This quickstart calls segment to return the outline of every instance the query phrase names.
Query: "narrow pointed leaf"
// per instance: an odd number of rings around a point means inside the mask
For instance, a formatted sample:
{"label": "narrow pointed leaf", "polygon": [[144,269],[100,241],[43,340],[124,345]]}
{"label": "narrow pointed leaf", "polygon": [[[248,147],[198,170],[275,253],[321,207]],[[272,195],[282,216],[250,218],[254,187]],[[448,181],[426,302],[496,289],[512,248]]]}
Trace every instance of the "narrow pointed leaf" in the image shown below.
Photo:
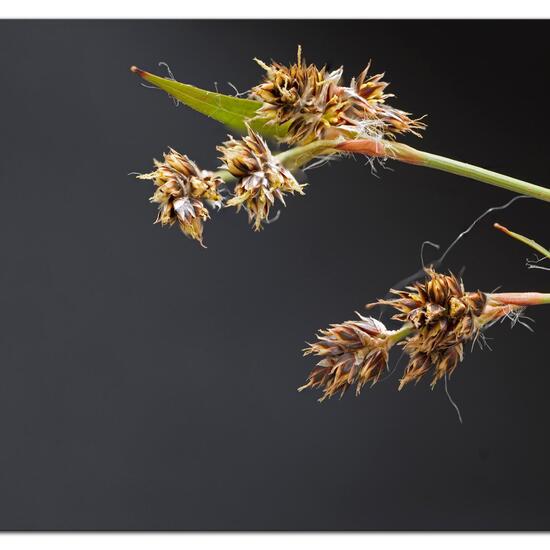
{"label": "narrow pointed leaf", "polygon": [[183,104],[229,127],[242,133],[246,132],[245,122],[249,121],[251,127],[262,135],[269,137],[283,137],[287,132],[287,127],[268,124],[264,120],[258,119],[252,120],[256,115],[257,110],[262,106],[261,102],[232,96],[204,90],[188,84],[181,83],[171,79],[157,76],[134,66],[130,69],[148,82],[158,87]]}

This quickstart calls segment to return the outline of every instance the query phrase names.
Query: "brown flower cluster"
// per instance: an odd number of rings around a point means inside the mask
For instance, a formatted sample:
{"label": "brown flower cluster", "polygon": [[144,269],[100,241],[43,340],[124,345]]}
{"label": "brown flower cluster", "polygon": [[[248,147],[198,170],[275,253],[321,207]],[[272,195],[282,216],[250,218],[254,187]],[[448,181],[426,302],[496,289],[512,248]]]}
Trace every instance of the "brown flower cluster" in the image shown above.
{"label": "brown flower cluster", "polygon": [[378,304],[387,304],[398,310],[398,314],[394,315],[393,319],[406,323],[411,323],[416,331],[404,341],[404,348],[410,359],[400,383],[400,388],[412,381],[416,382],[434,366],[432,388],[443,376],[451,374],[462,359],[464,342],[473,339],[480,328],[477,320],[481,315],[486,305],[486,295],[481,291],[465,292],[463,284],[453,274],[446,275],[438,273],[431,269],[426,269],[428,280],[414,284],[403,290],[390,290],[399,297],[388,300],[380,300]]}
{"label": "brown flower cluster", "polygon": [[200,169],[187,157],[170,148],[169,152],[164,155],[164,162],[154,160],[155,168],[153,172],[137,175],[138,179],[152,180],[156,186],[156,190],[150,201],[159,204],[159,211],[156,222],[165,225],[173,225],[177,221],[182,231],[188,236],[202,243],[204,222],[211,217],[205,203],[219,207],[236,207],[238,211],[244,207],[255,230],[260,230],[264,222],[268,220],[271,209],[278,200],[286,207],[285,195],[297,193],[303,195],[305,185],[298,183],[292,174],[271,152],[266,142],[248,126],[248,135],[239,141],[231,137],[216,149],[221,152],[222,168],[226,170],[237,180],[234,188],[233,195],[229,200],[224,200],[221,191],[224,182],[222,175]]}
{"label": "brown flower cluster", "polygon": [[151,173],[137,175],[138,179],[152,180],[157,188],[150,201],[159,205],[159,212],[155,223],[163,225],[173,225],[177,221],[183,233],[189,237],[198,241],[203,245],[203,224],[210,216],[204,202],[215,204],[221,204],[220,186],[224,183],[222,179],[207,171],[201,170],[187,157],[170,148],[168,153],[164,153],[164,162],[154,161],[156,169]]}
{"label": "brown flower cluster", "polygon": [[475,338],[480,330],[507,316],[522,309],[518,306],[500,304],[481,291],[466,292],[461,281],[452,274],[441,274],[428,267],[426,280],[415,283],[404,290],[391,290],[397,298],[380,300],[369,307],[381,304],[390,305],[399,312],[391,318],[401,323],[400,330],[390,331],[380,322],[372,318],[360,316],[360,320],[336,324],[318,334],[317,341],[306,348],[305,355],[311,354],[321,357],[321,361],[311,370],[306,384],[298,389],[319,388],[323,391],[322,400],[337,393],[343,394],[352,384],[357,384],[357,395],[365,383],[378,381],[382,373],[387,367],[390,349],[396,344],[402,345],[410,360],[400,381],[399,389],[411,381],[417,382],[433,367],[432,387],[442,378],[454,371],[463,356],[464,343]]}
{"label": "brown flower cluster", "polygon": [[397,134],[411,132],[417,135],[426,126],[418,119],[411,119],[408,113],[390,106],[385,101],[394,95],[385,93],[388,83],[382,81],[384,74],[378,74],[368,77],[369,64],[357,79],[353,79],[349,87],[341,85],[343,68],[330,72],[324,67],[320,69],[313,64],[307,65],[298,47],[297,63],[288,67],[276,62],[269,65],[256,60],[266,72],[264,82],[252,88],[250,98],[263,101],[264,105],[258,110],[258,117],[263,118],[274,124],[287,125],[289,134],[283,141],[293,144],[305,144],[320,139],[331,139],[339,135],[362,137],[381,137],[392,138]]}
{"label": "brown flower cluster", "polygon": [[[296,167],[327,154],[341,154],[341,149],[313,145],[297,152],[285,151],[280,160],[272,154],[265,140],[250,128],[246,120],[247,135],[240,139],[231,138],[218,147],[225,172],[215,173],[201,170],[188,157],[170,149],[161,162],[155,160],[155,171],[137,176],[141,179],[152,180],[157,188],[151,200],[160,206],[156,222],[162,225],[172,225],[177,222],[185,235],[203,244],[204,222],[210,218],[207,204],[247,210],[249,221],[258,232],[269,219],[270,211],[278,201],[285,206],[285,195],[297,193],[303,195],[305,186],[298,183],[290,170],[283,163]],[[391,137],[400,132],[413,132],[425,126],[420,121],[409,118],[408,114],[385,104],[392,95],[385,92],[388,83],[382,81],[383,74],[368,76],[368,67],[347,87],[342,85],[342,68],[333,71],[306,64],[299,46],[297,62],[289,67],[276,63],[269,65],[257,60],[267,73],[263,82],[252,89],[251,96],[262,101],[263,105],[257,112],[257,118],[288,128],[288,135],[283,140],[290,144],[306,145],[320,139],[335,139],[341,136],[353,138],[370,137],[378,144],[378,138]],[[236,179],[232,195],[226,201],[220,192],[225,180],[229,183]]]}
{"label": "brown flower cluster", "polygon": [[376,383],[387,366],[389,348],[386,328],[382,323],[370,317],[364,317],[359,314],[359,320],[349,321],[339,324],[333,324],[328,330],[321,330],[317,337],[318,341],[308,346],[304,351],[304,355],[312,354],[322,358],[310,373],[306,384],[298,389],[301,391],[308,388],[320,388],[324,391],[321,401],[337,393],[342,396],[351,385],[356,384],[356,396],[360,393],[361,389],[367,382]]}
{"label": "brown flower cluster", "polygon": [[260,230],[264,221],[268,220],[271,207],[275,204],[276,199],[286,206],[284,198],[285,193],[304,195],[303,186],[297,182],[291,172],[287,169],[273,156],[266,143],[256,132],[248,127],[248,135],[241,140],[236,140],[229,135],[229,140],[217,148],[222,154],[223,167],[239,180],[234,188],[234,196],[226,202],[227,206],[236,206],[238,211],[244,206],[248,212],[249,222],[253,224],[256,231]]}

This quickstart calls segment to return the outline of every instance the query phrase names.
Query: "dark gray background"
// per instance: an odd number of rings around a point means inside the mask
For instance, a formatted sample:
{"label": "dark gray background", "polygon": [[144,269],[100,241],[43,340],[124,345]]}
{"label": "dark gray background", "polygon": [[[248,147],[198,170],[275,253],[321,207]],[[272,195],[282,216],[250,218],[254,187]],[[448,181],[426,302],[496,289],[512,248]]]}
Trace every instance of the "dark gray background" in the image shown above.
{"label": "dark gray background", "polygon": [[[451,379],[450,389],[465,418],[461,426],[441,384],[432,393],[427,381],[397,393],[397,375],[360,395],[318,404],[316,392],[296,393],[314,362],[299,351],[320,327],[345,320],[420,266],[419,247],[425,238],[446,245],[480,213],[513,197],[508,192],[446,174],[394,163],[374,177],[361,159],[341,161],[310,172],[306,197],[291,198],[279,221],[257,235],[248,228],[245,215],[226,210],[206,225],[206,251],[177,231],[154,226],[155,207],[147,202],[152,186],[127,176],[130,171],[147,171],[169,144],[207,167],[217,167],[215,147],[225,136],[225,128],[183,107],[176,108],[165,94],[144,88],[128,68],[133,64],[158,72],[157,61],[166,61],[179,80],[230,93],[229,81],[244,91],[262,76],[252,57],[292,62],[298,42],[311,62],[344,65],[349,79],[372,58],[374,71],[386,70],[399,107],[429,116],[425,140],[407,139],[410,144],[548,185],[548,22],[249,21],[245,22],[5,21],[0,23],[1,108],[0,169],[4,197],[0,205],[0,319],[0,530],[329,530],[548,529],[550,482],[548,337],[550,310],[535,309],[536,333],[502,324],[490,331],[492,351],[470,353]],[[525,269],[526,248],[491,229],[494,220],[548,243],[547,205],[528,199],[488,218],[455,249],[445,267],[464,271],[467,288],[550,291],[549,273]]]}

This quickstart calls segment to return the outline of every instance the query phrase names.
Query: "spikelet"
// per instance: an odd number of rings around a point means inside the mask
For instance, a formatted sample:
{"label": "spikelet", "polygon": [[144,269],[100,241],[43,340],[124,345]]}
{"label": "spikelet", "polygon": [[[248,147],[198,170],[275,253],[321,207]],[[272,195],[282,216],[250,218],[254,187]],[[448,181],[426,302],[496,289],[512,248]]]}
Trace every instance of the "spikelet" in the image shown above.
{"label": "spikelet", "polygon": [[390,305],[399,312],[392,318],[403,323],[411,323],[416,331],[404,341],[404,348],[410,359],[400,383],[399,389],[411,381],[416,382],[434,366],[432,387],[446,375],[451,375],[463,357],[463,343],[475,337],[480,327],[478,320],[485,308],[486,296],[483,292],[465,292],[462,282],[452,274],[444,275],[429,268],[425,270],[428,277],[426,281],[415,283],[404,290],[390,290],[399,297],[393,299],[379,300],[378,304]]}
{"label": "spikelet", "polygon": [[411,132],[417,135],[426,126],[419,120],[412,120],[407,113],[386,104],[386,99],[394,96],[384,92],[388,84],[382,81],[383,73],[368,77],[369,64],[357,79],[353,79],[349,87],[342,85],[343,67],[329,73],[326,67],[318,68],[314,64],[307,65],[302,56],[301,47],[298,47],[297,62],[288,67],[276,62],[269,65],[256,59],[258,63],[266,72],[263,82],[252,88],[250,98],[263,101],[263,106],[257,111],[257,117],[264,119],[273,124],[286,125],[289,134],[282,141],[291,144],[306,144],[318,139],[333,139],[340,135],[350,137],[392,138],[397,134]]}
{"label": "spikelet", "polygon": [[138,175],[137,179],[152,180],[157,188],[150,201],[159,205],[157,218],[155,222],[164,225],[172,225],[177,222],[180,228],[185,235],[200,242],[203,247],[203,224],[210,216],[204,202],[220,207],[222,199],[220,192],[220,186],[224,183],[222,179],[207,171],[199,169],[197,165],[187,157],[170,148],[168,153],[164,153],[164,162],[153,160],[156,168],[153,172]]}
{"label": "spikelet", "polygon": [[364,317],[358,314],[359,320],[349,321],[339,324],[334,324],[317,334],[317,342],[309,345],[304,351],[304,355],[312,354],[322,358],[310,373],[306,384],[299,388],[299,392],[307,388],[320,388],[324,392],[321,401],[337,393],[342,396],[351,385],[356,384],[356,396],[360,393],[361,389],[367,382],[376,383],[387,366],[388,358],[387,332],[385,327],[382,323],[371,317]]}
{"label": "spikelet", "polygon": [[264,82],[251,89],[251,98],[263,101],[264,105],[258,110],[258,116],[278,125],[288,124],[288,135],[284,141],[291,144],[306,144],[322,137],[327,129],[342,124],[340,117],[345,109],[345,99],[339,92],[343,68],[328,73],[325,67],[319,69],[313,64],[307,65],[301,54],[301,50],[299,46],[297,62],[289,67],[273,62],[270,66],[257,59],[258,64],[267,71]]}
{"label": "spikelet", "polygon": [[238,179],[234,192],[234,197],[227,201],[226,206],[236,206],[238,211],[244,206],[248,212],[250,222],[256,231],[262,230],[262,223],[268,220],[271,207],[279,200],[282,204],[286,206],[284,197],[286,193],[303,195],[303,185],[298,184],[291,172],[287,169],[273,156],[266,143],[258,134],[248,127],[248,135],[241,140],[237,140],[232,137],[217,148],[222,154],[223,167]]}

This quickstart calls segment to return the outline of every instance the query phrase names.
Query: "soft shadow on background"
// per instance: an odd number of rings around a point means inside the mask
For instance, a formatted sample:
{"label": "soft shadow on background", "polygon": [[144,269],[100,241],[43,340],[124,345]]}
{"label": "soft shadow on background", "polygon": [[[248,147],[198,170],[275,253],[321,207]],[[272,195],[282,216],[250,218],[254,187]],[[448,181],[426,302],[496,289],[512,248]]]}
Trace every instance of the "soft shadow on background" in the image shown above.
{"label": "soft shadow on background", "polygon": [[[547,22],[249,21],[2,21],[0,28],[2,130],[0,171],[5,196],[0,205],[0,317],[0,530],[331,530],[548,529],[550,474],[547,337],[550,326],[550,309],[533,309],[537,333],[504,324],[490,330],[492,352],[474,350],[454,373],[449,388],[465,419],[461,426],[441,384],[430,392],[428,380],[397,392],[398,374],[359,396],[317,404],[317,392],[297,392],[313,362],[300,351],[320,327],[348,319],[420,266],[420,244],[427,239],[446,246],[483,210],[510,200],[511,193],[444,173],[392,163],[376,177],[362,159],[340,161],[309,172],[306,197],[290,198],[279,220],[257,235],[248,227],[245,215],[225,210],[205,227],[206,251],[174,229],[154,227],[155,207],[147,202],[152,185],[129,178],[128,172],[147,171],[169,144],[207,168],[219,165],[214,147],[227,135],[223,127],[182,106],[177,109],[164,93],[143,88],[128,68],[133,64],[159,73],[158,61],[167,62],[178,80],[227,93],[249,89],[263,74],[252,58],[293,62],[299,42],[308,61],[345,67],[346,80],[357,74],[372,57],[374,72],[385,70],[398,107],[429,117],[424,140],[406,139],[409,144],[548,186]],[[455,249],[444,268],[462,269],[467,288],[550,291],[550,274],[524,268],[529,250],[491,228],[494,220],[548,244],[548,205],[527,199],[488,218]]]}

